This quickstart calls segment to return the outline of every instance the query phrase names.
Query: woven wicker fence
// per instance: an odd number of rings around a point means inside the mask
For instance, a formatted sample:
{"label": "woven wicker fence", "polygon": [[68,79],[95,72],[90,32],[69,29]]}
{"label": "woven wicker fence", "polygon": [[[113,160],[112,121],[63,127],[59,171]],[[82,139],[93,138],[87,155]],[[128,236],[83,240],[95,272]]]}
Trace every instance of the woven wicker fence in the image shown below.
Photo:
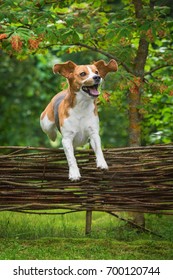
{"label": "woven wicker fence", "polygon": [[104,172],[95,168],[95,156],[91,150],[77,150],[76,155],[80,167],[82,178],[79,182],[72,182],[68,180],[68,168],[66,159],[63,150],[59,149],[55,149],[28,147],[0,147],[0,211],[9,211],[36,212],[40,213],[52,209],[59,209],[70,212],[77,211],[104,211],[108,212],[123,211],[131,211],[157,213],[161,211],[165,214],[173,214],[173,145],[163,145],[159,146],[110,149],[104,150],[104,154],[109,166],[109,171]]}

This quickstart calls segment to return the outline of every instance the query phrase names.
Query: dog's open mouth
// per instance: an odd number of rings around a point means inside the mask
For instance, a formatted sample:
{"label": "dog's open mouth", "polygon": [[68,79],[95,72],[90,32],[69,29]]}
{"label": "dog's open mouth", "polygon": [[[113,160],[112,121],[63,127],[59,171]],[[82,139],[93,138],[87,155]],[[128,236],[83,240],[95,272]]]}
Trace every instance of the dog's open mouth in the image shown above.
{"label": "dog's open mouth", "polygon": [[91,96],[94,97],[98,97],[99,93],[98,90],[98,86],[100,85],[96,84],[92,86],[82,86],[82,90],[87,93]]}

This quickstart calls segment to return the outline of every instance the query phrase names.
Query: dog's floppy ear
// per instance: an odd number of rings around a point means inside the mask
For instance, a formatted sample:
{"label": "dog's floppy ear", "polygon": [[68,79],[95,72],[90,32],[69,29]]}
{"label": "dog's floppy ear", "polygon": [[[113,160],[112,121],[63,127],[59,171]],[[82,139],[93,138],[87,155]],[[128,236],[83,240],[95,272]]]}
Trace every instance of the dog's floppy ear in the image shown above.
{"label": "dog's floppy ear", "polygon": [[113,59],[112,58],[109,62],[109,63],[106,64],[104,60],[100,60],[94,63],[94,64],[97,68],[99,72],[101,77],[103,78],[108,74],[106,73],[112,72],[116,72],[118,70],[118,66],[117,62]]}
{"label": "dog's floppy ear", "polygon": [[60,64],[55,64],[53,67],[53,71],[54,73],[58,73],[63,76],[67,78],[69,78],[70,74],[73,73],[74,69],[75,69],[76,65],[75,63],[71,61],[67,61],[67,62]]}

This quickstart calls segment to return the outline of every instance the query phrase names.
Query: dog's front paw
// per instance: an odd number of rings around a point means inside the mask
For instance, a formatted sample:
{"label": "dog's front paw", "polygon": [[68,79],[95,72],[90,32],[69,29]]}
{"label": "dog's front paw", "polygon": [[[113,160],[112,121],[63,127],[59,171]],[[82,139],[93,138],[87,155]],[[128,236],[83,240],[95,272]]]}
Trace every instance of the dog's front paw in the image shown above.
{"label": "dog's front paw", "polygon": [[99,168],[103,170],[108,170],[109,168],[105,160],[101,160],[103,161],[98,161],[97,164],[97,168]]}
{"label": "dog's front paw", "polygon": [[80,180],[81,176],[78,168],[70,168],[69,175],[69,179],[72,181],[76,181]]}

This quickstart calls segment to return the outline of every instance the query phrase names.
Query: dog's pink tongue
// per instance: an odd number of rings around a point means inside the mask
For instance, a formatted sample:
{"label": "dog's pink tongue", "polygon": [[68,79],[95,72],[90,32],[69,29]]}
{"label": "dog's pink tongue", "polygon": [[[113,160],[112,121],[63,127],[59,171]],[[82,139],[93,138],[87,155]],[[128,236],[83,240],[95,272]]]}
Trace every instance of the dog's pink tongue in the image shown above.
{"label": "dog's pink tongue", "polygon": [[95,96],[98,96],[99,94],[100,93],[96,90],[98,89],[92,88],[91,87],[90,92],[91,94]]}

